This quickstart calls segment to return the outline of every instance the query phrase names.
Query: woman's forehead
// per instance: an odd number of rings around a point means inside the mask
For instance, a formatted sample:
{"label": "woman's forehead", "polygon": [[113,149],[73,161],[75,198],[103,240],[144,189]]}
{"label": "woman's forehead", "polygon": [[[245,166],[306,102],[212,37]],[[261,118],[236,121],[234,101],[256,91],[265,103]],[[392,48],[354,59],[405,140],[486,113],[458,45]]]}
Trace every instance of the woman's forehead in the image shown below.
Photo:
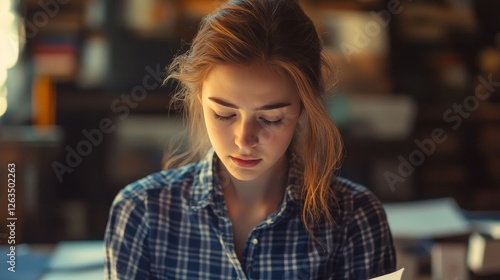
{"label": "woman's forehead", "polygon": [[207,76],[203,83],[203,90],[204,95],[208,95],[216,97],[222,97],[240,99],[246,97],[254,97],[261,100],[286,99],[295,99],[297,94],[293,83],[273,67],[265,65],[258,65],[242,66],[231,64],[224,64],[213,67]]}

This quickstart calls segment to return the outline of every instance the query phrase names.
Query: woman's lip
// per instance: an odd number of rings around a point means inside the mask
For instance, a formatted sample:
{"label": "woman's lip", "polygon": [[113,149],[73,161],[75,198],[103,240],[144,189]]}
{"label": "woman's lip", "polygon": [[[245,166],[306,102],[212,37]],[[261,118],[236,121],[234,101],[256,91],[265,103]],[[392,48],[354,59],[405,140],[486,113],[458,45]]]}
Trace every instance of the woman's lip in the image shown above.
{"label": "woman's lip", "polygon": [[243,167],[253,167],[257,165],[261,160],[262,159],[242,159],[234,157],[231,156],[232,161],[238,166]]}

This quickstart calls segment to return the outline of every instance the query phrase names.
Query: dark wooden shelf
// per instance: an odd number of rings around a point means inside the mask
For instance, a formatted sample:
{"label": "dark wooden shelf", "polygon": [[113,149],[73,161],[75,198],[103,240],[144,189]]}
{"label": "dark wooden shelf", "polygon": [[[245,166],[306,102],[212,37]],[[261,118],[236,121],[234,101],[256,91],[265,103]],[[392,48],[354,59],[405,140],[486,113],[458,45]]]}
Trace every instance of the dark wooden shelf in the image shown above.
{"label": "dark wooden shelf", "polygon": [[[76,111],[87,111],[112,112],[112,104],[118,99],[122,107],[127,105],[122,100],[122,96],[131,94],[128,92],[84,91],[72,91],[68,92],[62,91],[57,92],[56,102],[57,110],[61,112]],[[132,98],[132,102],[137,103],[137,107],[135,108],[130,107],[130,113],[169,113],[169,107],[171,100],[170,95],[166,89],[165,91],[148,92],[147,97],[141,101],[134,101]],[[170,110],[170,114],[172,114],[173,110]]]}
{"label": "dark wooden shelf", "polygon": [[[500,104],[495,103],[481,102],[477,110],[469,112],[464,108],[465,113],[470,113],[470,117],[462,118],[465,119],[477,122],[499,122],[500,125]],[[419,120],[425,122],[444,122],[443,114],[448,110],[453,110],[453,104],[439,104],[435,103],[431,104],[427,103],[428,104],[420,104]]]}

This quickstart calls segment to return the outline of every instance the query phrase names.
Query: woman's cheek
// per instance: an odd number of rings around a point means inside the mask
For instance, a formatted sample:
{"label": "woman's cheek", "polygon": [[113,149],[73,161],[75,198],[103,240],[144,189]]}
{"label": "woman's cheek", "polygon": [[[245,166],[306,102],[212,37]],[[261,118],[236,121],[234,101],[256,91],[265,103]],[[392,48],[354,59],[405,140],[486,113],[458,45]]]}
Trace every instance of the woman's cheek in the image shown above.
{"label": "woman's cheek", "polygon": [[276,140],[288,138],[292,136],[294,132],[296,124],[296,122],[294,119],[284,118],[281,125],[277,126],[266,126],[261,129],[259,137],[262,141],[263,142],[278,141]]}
{"label": "woman's cheek", "polygon": [[276,130],[270,127],[265,127],[259,130],[258,136],[259,142],[271,142],[274,140],[275,140],[277,132]]}
{"label": "woman's cheek", "polygon": [[215,123],[214,125],[213,123],[213,127],[212,131],[214,132],[214,136],[218,141],[219,142],[225,142],[229,141],[232,134],[231,130],[226,126],[219,124]]}
{"label": "woman's cheek", "polygon": [[270,126],[262,128],[259,133],[259,141],[264,143],[268,143],[278,141],[283,138],[289,137],[288,136],[288,130],[286,126],[282,125],[283,126]]}

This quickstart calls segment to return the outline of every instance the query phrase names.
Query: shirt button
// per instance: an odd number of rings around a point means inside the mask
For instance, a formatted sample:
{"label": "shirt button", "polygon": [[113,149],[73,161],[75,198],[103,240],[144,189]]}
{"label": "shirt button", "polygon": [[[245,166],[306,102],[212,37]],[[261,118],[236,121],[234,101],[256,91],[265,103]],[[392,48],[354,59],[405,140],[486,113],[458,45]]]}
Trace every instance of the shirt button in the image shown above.
{"label": "shirt button", "polygon": [[267,219],[266,222],[267,224],[271,224],[273,222],[271,218]]}
{"label": "shirt button", "polygon": [[254,238],[252,240],[252,244],[257,245],[258,243],[258,239]]}

